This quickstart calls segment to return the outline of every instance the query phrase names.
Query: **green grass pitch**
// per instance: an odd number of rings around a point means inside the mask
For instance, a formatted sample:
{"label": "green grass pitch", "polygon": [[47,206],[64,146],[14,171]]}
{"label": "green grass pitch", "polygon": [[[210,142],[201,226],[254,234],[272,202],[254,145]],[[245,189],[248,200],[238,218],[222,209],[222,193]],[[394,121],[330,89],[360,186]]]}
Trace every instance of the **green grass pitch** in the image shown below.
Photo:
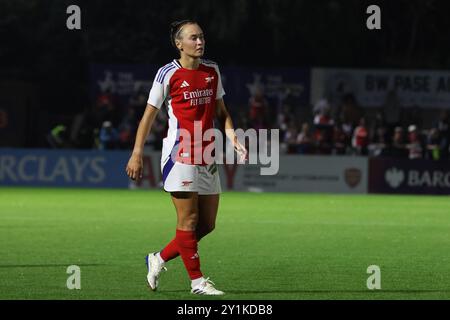
{"label": "green grass pitch", "polygon": [[[168,194],[162,191],[13,188],[0,188],[0,299],[268,299],[450,299],[450,202],[448,197],[367,195],[343,195],[248,193],[226,192],[222,194],[216,230],[199,243],[199,250],[203,273],[211,278],[226,295],[222,297],[193,296],[189,292],[189,281],[180,258],[167,263],[168,271],[162,274],[159,291],[151,292],[146,285],[146,269],[143,257],[149,252],[161,249],[173,236],[175,231],[175,213]],[[68,290],[66,286],[68,265],[78,265],[81,269],[81,290]],[[371,265],[378,265],[381,269],[381,290],[368,290],[366,284],[368,276],[367,267]]]}

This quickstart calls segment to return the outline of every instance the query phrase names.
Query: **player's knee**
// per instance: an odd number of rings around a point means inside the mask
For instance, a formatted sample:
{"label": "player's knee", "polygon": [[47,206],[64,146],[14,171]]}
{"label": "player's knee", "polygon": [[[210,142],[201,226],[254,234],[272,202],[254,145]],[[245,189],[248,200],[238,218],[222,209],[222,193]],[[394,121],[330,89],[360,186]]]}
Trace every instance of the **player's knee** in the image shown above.
{"label": "player's knee", "polygon": [[194,214],[191,214],[179,219],[178,223],[178,227],[184,230],[195,230],[198,222],[198,216]]}

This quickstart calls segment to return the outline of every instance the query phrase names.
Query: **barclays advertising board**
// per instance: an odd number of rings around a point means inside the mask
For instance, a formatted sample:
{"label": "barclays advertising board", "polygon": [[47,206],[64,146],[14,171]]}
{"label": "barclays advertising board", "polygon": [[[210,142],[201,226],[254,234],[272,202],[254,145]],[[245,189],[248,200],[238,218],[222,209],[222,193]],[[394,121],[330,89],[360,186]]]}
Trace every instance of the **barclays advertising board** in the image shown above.
{"label": "barclays advertising board", "polygon": [[7,186],[34,186],[69,187],[90,187],[113,188],[128,188],[129,180],[125,173],[125,167],[129,157],[129,152],[117,151],[99,151],[95,150],[89,151],[67,150],[20,149],[0,149],[0,185]]}
{"label": "barclays advertising board", "polygon": [[383,158],[371,158],[369,166],[369,193],[376,193],[399,194],[427,194],[446,195],[450,194],[450,163],[446,161],[418,160],[406,160]]}

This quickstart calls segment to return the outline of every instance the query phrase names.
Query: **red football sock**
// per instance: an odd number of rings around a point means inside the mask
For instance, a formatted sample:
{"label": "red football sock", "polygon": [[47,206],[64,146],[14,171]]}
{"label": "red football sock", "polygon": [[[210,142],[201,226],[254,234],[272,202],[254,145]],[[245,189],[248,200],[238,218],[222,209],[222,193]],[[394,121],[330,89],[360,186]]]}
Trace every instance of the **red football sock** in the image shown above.
{"label": "red football sock", "polygon": [[166,262],[178,257],[179,254],[177,245],[176,238],[173,238],[171,241],[160,253],[161,258]]}
{"label": "red football sock", "polygon": [[203,276],[200,270],[200,259],[198,253],[198,247],[196,235],[195,231],[190,231],[176,230],[176,238],[175,238],[177,245],[179,254],[181,255],[183,262],[191,280],[197,279]]}
{"label": "red football sock", "polygon": [[[160,251],[160,255],[162,259],[166,262],[171,260],[174,259],[179,256],[178,248],[176,242],[176,238],[173,238],[170,243],[166,245],[164,249]],[[198,230],[196,230],[196,234],[197,242],[199,242],[201,238],[199,240],[199,234]]]}

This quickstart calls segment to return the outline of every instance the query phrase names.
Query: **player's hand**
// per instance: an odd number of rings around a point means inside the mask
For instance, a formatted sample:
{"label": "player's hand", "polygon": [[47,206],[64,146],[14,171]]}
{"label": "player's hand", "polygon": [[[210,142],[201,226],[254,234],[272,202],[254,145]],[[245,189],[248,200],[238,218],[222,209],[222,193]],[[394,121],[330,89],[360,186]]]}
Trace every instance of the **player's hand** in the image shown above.
{"label": "player's hand", "polygon": [[246,149],[237,139],[237,137],[235,137],[234,142],[234,148],[236,152],[238,155],[238,163],[245,163],[245,162],[248,158],[248,153]]}
{"label": "player's hand", "polygon": [[143,157],[138,155],[133,154],[130,158],[126,167],[126,172],[129,177],[133,180],[138,180],[142,178],[143,168]]}

